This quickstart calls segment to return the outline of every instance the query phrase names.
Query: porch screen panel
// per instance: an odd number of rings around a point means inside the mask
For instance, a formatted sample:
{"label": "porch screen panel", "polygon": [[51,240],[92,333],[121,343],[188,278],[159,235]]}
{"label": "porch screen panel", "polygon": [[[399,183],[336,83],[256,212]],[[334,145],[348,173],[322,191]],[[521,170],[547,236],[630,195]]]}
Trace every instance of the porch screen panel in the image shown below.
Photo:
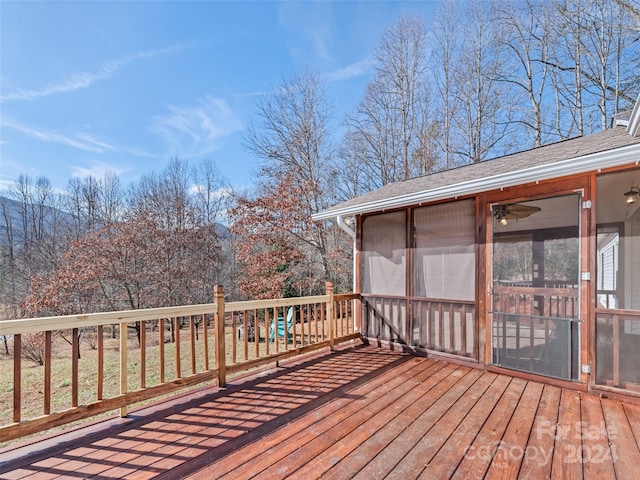
{"label": "porch screen panel", "polygon": [[414,244],[412,265],[411,342],[414,346],[471,358],[477,358],[475,314],[475,278],[476,272],[475,249],[475,203],[472,199],[444,204],[418,208],[413,211],[414,227]]}
{"label": "porch screen panel", "polygon": [[596,255],[597,275],[595,363],[595,379],[597,384],[631,391],[636,393],[640,392],[640,289],[638,277],[640,270],[640,200],[629,202],[629,197],[622,194],[630,190],[630,185],[640,185],[640,175],[636,169],[628,171],[599,176],[596,181],[597,189],[596,217],[597,221]]}
{"label": "porch screen panel", "polygon": [[473,199],[445,204],[419,208],[414,211],[415,242],[414,259],[414,275],[413,296],[436,299],[475,301],[475,204]]}
{"label": "porch screen panel", "polygon": [[362,259],[361,270],[362,276],[361,289],[362,293],[367,294],[398,296],[406,296],[406,215],[405,211],[400,211],[369,216],[364,219],[362,229]]}

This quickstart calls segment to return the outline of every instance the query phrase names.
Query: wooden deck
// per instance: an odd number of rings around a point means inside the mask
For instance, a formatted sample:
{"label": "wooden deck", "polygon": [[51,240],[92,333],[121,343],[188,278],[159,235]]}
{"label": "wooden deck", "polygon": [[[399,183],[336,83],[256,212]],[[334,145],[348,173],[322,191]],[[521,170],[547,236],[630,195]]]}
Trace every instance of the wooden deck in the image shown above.
{"label": "wooden deck", "polygon": [[224,390],[210,389],[133,413],[127,420],[111,420],[19,447],[0,449],[0,478],[7,479],[27,478],[166,479],[184,478],[203,479],[351,478],[392,478],[405,479],[552,478],[635,479],[640,465],[640,405],[633,405],[521,379],[368,346],[358,345],[283,365],[264,374],[237,381]]}

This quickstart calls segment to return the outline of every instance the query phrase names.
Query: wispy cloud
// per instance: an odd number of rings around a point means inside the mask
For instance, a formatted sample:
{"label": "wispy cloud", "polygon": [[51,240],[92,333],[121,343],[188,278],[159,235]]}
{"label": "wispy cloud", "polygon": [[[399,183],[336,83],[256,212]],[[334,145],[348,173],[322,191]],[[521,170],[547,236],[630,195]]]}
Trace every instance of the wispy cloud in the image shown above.
{"label": "wispy cloud", "polygon": [[89,87],[89,86],[98,81],[109,79],[124,67],[137,60],[154,57],[175,52],[186,48],[188,44],[182,44],[160,49],[155,49],[143,51],[121,57],[116,59],[103,62],[96,67],[93,71],[74,73],[62,80],[58,82],[51,83],[44,87],[39,89],[19,89],[6,95],[0,95],[0,102],[20,100],[32,100],[54,94],[69,92]]}
{"label": "wispy cloud", "polygon": [[342,68],[335,70],[324,75],[326,82],[333,82],[346,80],[366,75],[371,69],[371,58],[366,58]]}
{"label": "wispy cloud", "polygon": [[195,156],[207,154],[219,148],[221,139],[243,128],[240,119],[231,109],[225,100],[207,96],[198,100],[196,106],[169,106],[170,114],[163,116],[156,116],[152,118],[149,130],[163,139],[167,144],[171,152],[179,152],[188,156]]}
{"label": "wispy cloud", "polygon": [[104,153],[104,148],[94,144],[95,143],[78,140],[71,137],[52,132],[37,130],[7,119],[3,119],[2,123],[2,127],[8,127],[30,137],[38,139],[43,141],[61,144],[82,150],[95,153]]}
{"label": "wispy cloud", "polygon": [[91,135],[84,133],[77,133],[64,135],[56,132],[33,128],[7,118],[3,118],[0,126],[3,128],[9,128],[21,133],[26,136],[46,142],[59,144],[78,149],[84,151],[99,154],[107,152],[123,152],[140,157],[155,157],[156,155],[144,151],[138,148],[109,143],[106,141],[98,139]]}
{"label": "wispy cloud", "polygon": [[84,166],[72,165],[71,167],[72,171],[71,176],[75,178],[84,178],[90,176],[100,178],[109,173],[115,173],[116,175],[120,175],[129,172],[131,168],[116,167],[100,161],[95,161],[89,166]]}

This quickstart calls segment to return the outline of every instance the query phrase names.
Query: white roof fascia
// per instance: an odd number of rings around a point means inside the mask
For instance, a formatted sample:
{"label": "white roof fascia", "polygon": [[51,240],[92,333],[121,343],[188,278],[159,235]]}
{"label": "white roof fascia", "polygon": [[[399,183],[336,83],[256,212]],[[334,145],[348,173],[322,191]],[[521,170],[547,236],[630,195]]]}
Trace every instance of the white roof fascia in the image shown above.
{"label": "white roof fascia", "polygon": [[630,117],[627,127],[626,132],[630,134],[632,137],[636,138],[640,137],[640,93],[635,104]]}
{"label": "white roof fascia", "polygon": [[515,171],[446,186],[369,202],[361,204],[318,213],[311,217],[316,221],[330,219],[340,216],[369,213],[404,207],[417,204],[455,198],[468,195],[540,181],[589,172],[599,169],[619,166],[633,163],[640,164],[640,143],[623,147],[569,159],[550,164],[540,165]]}

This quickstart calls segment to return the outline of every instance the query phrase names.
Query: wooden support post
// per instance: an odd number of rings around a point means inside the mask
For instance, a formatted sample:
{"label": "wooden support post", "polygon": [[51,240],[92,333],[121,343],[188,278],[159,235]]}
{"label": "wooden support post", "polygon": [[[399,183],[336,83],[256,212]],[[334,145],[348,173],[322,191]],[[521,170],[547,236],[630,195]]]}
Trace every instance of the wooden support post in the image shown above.
{"label": "wooden support post", "polygon": [[216,285],[214,288],[214,301],[217,307],[214,321],[215,323],[216,345],[216,349],[215,353],[216,357],[216,364],[218,372],[218,386],[222,388],[226,387],[226,363],[225,340],[225,324],[224,288],[220,285]]}
{"label": "wooden support post", "polygon": [[[127,350],[128,344],[127,340],[128,334],[128,329],[126,321],[125,323],[120,323],[120,341],[119,345],[120,351],[120,394],[123,395],[127,393],[128,389],[127,360]],[[126,417],[128,412],[126,404],[120,408],[120,417]]]}
{"label": "wooden support post", "polygon": [[336,325],[336,320],[334,310],[334,295],[333,286],[332,282],[326,281],[326,295],[328,295],[327,306],[327,316],[329,323],[329,344],[332,351],[334,350],[335,341]]}

